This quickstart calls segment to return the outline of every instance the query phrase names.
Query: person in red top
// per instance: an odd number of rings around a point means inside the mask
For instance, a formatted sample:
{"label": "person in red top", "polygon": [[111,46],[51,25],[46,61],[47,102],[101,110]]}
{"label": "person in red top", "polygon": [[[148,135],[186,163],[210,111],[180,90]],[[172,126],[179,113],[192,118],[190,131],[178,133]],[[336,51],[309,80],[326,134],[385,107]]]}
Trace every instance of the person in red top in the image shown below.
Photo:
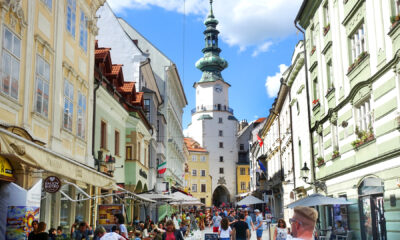
{"label": "person in red top", "polygon": [[184,239],[180,231],[175,229],[175,228],[174,224],[172,220],[168,220],[170,221],[167,221],[165,227],[166,225],[166,231],[162,236],[162,240],[184,240]]}

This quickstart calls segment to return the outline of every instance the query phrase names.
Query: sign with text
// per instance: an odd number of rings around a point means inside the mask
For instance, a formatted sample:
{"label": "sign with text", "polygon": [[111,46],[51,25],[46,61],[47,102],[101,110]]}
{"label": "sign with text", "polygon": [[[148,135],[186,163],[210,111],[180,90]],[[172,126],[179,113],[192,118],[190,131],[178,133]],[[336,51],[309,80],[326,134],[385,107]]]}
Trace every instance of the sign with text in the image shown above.
{"label": "sign with text", "polygon": [[55,176],[48,176],[44,181],[44,190],[49,193],[54,193],[58,192],[61,187],[61,182],[59,178]]}

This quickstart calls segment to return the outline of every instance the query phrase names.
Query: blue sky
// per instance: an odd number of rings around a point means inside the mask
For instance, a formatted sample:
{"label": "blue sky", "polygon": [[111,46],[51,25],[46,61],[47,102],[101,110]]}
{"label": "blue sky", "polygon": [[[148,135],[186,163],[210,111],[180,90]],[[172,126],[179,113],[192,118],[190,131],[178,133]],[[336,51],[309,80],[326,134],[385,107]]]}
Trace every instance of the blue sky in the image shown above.
{"label": "blue sky", "polygon": [[[250,122],[257,118],[266,116],[279,87],[280,72],[284,71],[286,66],[290,65],[292,55],[295,45],[302,38],[302,34],[297,34],[293,22],[302,0],[214,0],[214,13],[219,22],[221,56],[229,62],[229,67],[222,73],[225,80],[232,85],[229,92],[230,98],[230,107],[234,109],[236,118],[240,120],[245,118]],[[190,110],[195,107],[195,91],[192,84],[200,79],[201,73],[194,65],[197,60],[203,56],[201,50],[204,46],[203,33],[205,28],[203,22],[208,10],[209,0],[108,0],[117,16],[122,17],[177,64],[189,105],[184,109],[183,128],[185,129],[191,120]]]}

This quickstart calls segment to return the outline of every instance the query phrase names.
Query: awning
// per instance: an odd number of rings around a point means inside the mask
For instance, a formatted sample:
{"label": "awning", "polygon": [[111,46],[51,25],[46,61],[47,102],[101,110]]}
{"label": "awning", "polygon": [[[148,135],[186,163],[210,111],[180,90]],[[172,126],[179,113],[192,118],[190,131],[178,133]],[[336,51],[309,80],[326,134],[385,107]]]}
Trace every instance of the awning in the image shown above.
{"label": "awning", "polygon": [[265,203],[265,202],[253,196],[248,196],[235,204],[240,205],[249,205],[260,204]]}
{"label": "awning", "polygon": [[115,185],[116,188],[126,193],[128,193],[129,196],[130,194],[130,198],[140,200],[146,202],[152,203],[156,203],[156,201],[150,199],[139,195],[135,193],[129,191],[117,185]]}
{"label": "awning", "polygon": [[142,194],[138,194],[138,196],[154,200],[162,201],[165,200],[173,200],[173,198],[169,195],[160,194],[156,193],[144,193]]}
{"label": "awning", "polygon": [[186,201],[182,202],[174,202],[168,203],[171,205],[189,206],[204,206],[204,204],[198,201]]}
{"label": "awning", "polygon": [[82,163],[62,155],[33,142],[8,131],[4,128],[0,128],[0,142],[1,150],[0,155],[10,160],[16,161],[36,168],[44,170],[49,173],[59,175],[72,180],[79,181],[94,186],[104,188],[112,188],[115,184],[115,180],[111,177],[101,173],[90,167],[89,167]]}
{"label": "awning", "polygon": [[336,198],[324,196],[321,194],[317,194],[317,193],[298,200],[287,205],[287,208],[293,208],[297,206],[304,206],[308,207],[313,206],[334,205],[347,205],[356,204],[347,200],[343,198]]}
{"label": "awning", "polygon": [[176,192],[170,195],[174,200],[175,202],[179,202],[194,201],[192,202],[197,201],[198,201],[200,200],[196,198],[182,193],[180,192]]}
{"label": "awning", "polygon": [[245,193],[237,194],[236,197],[244,197],[249,195],[253,192],[247,192]]}

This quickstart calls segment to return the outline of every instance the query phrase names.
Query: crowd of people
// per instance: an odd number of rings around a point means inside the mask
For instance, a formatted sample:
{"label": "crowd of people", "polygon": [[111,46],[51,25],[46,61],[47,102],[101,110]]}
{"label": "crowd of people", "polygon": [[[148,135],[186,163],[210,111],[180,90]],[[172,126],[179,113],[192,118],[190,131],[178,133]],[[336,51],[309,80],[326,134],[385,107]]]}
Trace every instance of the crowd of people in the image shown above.
{"label": "crowd of people", "polygon": [[[46,232],[46,223],[35,221],[32,222],[33,231],[29,233],[28,240],[88,240],[92,239],[99,240],[125,240],[129,239],[140,240],[182,240],[190,236],[194,231],[203,230],[207,227],[212,227],[212,231],[217,234],[220,240],[250,240],[253,231],[257,240],[262,240],[263,231],[266,227],[263,215],[257,208],[250,214],[249,210],[245,208],[214,208],[206,211],[192,208],[191,210],[185,210],[178,214],[173,214],[156,223],[147,216],[145,221],[139,221],[138,218],[130,224],[125,225],[125,217],[121,214],[114,214],[114,225],[107,231],[103,226],[99,226],[94,230],[85,222],[76,221],[71,227],[69,234],[64,233],[61,225],[57,229],[53,228]],[[312,238],[316,220],[318,215],[314,209],[305,207],[298,207],[294,209],[294,216],[290,220],[290,228],[287,227],[286,223],[283,219],[279,219],[272,239],[279,240],[291,239],[296,240],[302,239],[307,240]]]}

